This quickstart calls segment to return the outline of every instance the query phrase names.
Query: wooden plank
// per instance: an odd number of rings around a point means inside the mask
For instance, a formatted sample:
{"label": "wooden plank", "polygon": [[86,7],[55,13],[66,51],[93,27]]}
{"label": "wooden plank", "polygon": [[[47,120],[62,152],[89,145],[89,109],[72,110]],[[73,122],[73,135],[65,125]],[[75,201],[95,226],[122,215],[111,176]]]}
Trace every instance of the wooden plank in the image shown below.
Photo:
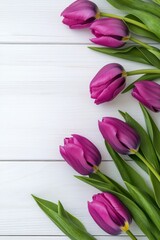
{"label": "wooden plank", "polygon": [[[61,163],[45,162],[30,162],[26,163],[22,162],[9,162],[4,163],[0,162],[0,190],[1,194],[0,201],[0,235],[19,235],[23,236],[28,235],[32,236],[33,235],[54,235],[61,236],[62,234],[60,230],[51,222],[39,208],[32,198],[31,194],[56,202],[60,199],[66,209],[80,219],[85,225],[90,233],[103,236],[105,234],[94,222],[88,213],[87,206],[87,200],[91,201],[92,195],[100,191],[81,182],[72,176],[76,174],[67,164],[60,162]],[[121,181],[113,162],[109,162],[101,164],[101,170],[119,182]],[[131,228],[135,234],[141,235],[140,230],[133,224]]]}
{"label": "wooden plank", "polygon": [[[47,237],[39,236],[37,237],[33,236],[23,237],[19,236],[13,237],[8,237],[2,236],[4,237],[0,237],[0,240],[29,240],[27,239],[32,240],[52,240],[50,239],[59,240],[67,240],[70,239],[64,236],[53,236]],[[119,239],[120,240],[124,239],[126,240],[130,240],[130,238],[126,236],[117,236],[119,237],[115,236],[116,237],[108,236],[97,236],[97,239],[100,240],[115,240]],[[147,238],[142,236],[138,236],[138,239],[143,240],[147,240]]]}
{"label": "wooden plank", "polygon": [[[0,43],[9,42],[18,43],[16,42],[41,43],[76,43],[84,43],[88,42],[91,35],[88,30],[74,31],[69,30],[68,28],[61,23],[62,19],[60,15],[64,8],[74,1],[72,0],[61,0],[57,1],[53,0],[26,0],[14,0],[14,4],[12,0],[1,0],[0,3]],[[118,12],[105,1],[93,0],[99,7],[102,11],[107,9],[108,12],[114,13]]]}
{"label": "wooden plank", "polygon": [[[144,125],[142,114],[136,100],[131,97],[130,93],[119,96],[112,102],[96,106],[90,98],[89,91],[89,84],[91,80],[100,68],[106,64],[112,62],[119,62],[124,66],[127,71],[139,68],[148,68],[148,66],[118,59],[113,57],[108,57],[105,55],[91,51],[85,46],[73,46],[19,45],[0,45],[0,52],[0,122],[1,131],[0,138],[0,144],[1,148],[0,155],[0,160],[32,160],[61,159],[59,152],[58,147],[62,143],[65,136],[70,136],[71,133],[77,133],[85,136],[92,140],[102,152],[103,159],[110,158],[105,149],[102,137],[98,130],[97,121],[104,116],[111,116],[120,117],[117,110],[127,111],[141,123]],[[128,83],[137,77],[129,77]],[[158,115],[154,114],[154,118],[158,121]]]}

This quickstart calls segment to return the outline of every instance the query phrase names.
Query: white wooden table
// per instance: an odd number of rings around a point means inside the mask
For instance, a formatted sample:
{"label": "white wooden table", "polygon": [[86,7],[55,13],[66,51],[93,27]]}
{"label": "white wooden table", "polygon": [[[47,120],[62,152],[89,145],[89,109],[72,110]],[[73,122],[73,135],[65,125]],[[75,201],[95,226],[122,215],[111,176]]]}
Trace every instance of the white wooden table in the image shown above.
{"label": "white wooden table", "polygon": [[[60,12],[73,1],[71,0],[0,0],[0,240],[48,240],[53,239],[58,240],[67,239],[63,234],[41,211],[33,200],[31,194],[54,201],[61,200],[66,209],[83,221],[90,233],[96,235],[99,240],[107,240],[130,239],[125,236],[112,237],[106,234],[96,225],[87,212],[87,202],[97,190],[84,184],[73,177],[75,173],[61,158],[58,148],[63,142],[63,138],[74,132],[85,136],[95,143],[100,150],[104,160],[100,168],[116,180],[121,181],[117,170],[105,149],[102,137],[98,130],[97,120],[109,115],[119,117],[118,109],[130,112],[139,122],[144,124],[143,118],[137,103],[131,96],[130,93],[119,97],[111,103],[96,106],[90,98],[88,88],[90,81],[99,69],[104,65],[111,62],[118,62],[124,65],[127,71],[147,66],[110,57],[92,51],[87,48],[91,34],[86,30],[70,30],[61,23]],[[114,13],[118,12],[103,0],[94,0],[102,10]],[[142,240],[146,239],[138,228],[133,223],[132,228],[135,234]],[[158,115],[154,115],[155,119],[158,120]]]}

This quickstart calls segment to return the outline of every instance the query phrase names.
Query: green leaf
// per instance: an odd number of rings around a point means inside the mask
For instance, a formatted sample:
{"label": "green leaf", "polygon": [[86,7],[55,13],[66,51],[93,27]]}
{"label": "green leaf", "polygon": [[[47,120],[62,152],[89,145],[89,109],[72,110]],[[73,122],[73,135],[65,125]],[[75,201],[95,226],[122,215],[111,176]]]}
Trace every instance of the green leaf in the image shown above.
{"label": "green leaf", "polygon": [[[148,132],[149,135],[153,143],[153,145],[155,149],[157,156],[160,162],[160,132],[157,126],[149,113],[146,109],[141,103],[140,106],[142,110],[146,124],[146,125]],[[160,170],[160,163],[159,165],[159,172]]]}
{"label": "green leaf", "polygon": [[68,218],[66,211],[65,211],[63,206],[60,201],[58,201],[57,212],[58,210],[58,215],[61,217]]}
{"label": "green leaf", "polygon": [[[148,175],[148,169],[144,163],[143,163],[141,159],[138,159],[140,158],[133,154],[129,156],[131,157],[130,158],[135,161],[138,166],[141,167]],[[141,152],[139,149],[139,154]],[[143,155],[142,152],[141,155]]]}
{"label": "green leaf", "polygon": [[160,5],[160,0],[153,0],[154,3],[155,1],[155,3]]}
{"label": "green leaf", "polygon": [[[139,36],[141,36],[152,39],[155,41],[160,42],[160,39],[154,34],[148,30],[142,29],[142,28],[130,23],[126,22],[126,23],[130,30],[132,32]],[[129,18],[131,19],[139,22],[142,23],[142,21],[136,17],[130,14],[129,14],[125,16],[125,18]]]}
{"label": "green leaf", "polygon": [[155,200],[157,203],[157,204],[159,207],[160,209],[160,183],[153,173],[150,171],[149,172],[150,177],[154,190]]}
{"label": "green leaf", "polygon": [[[152,118],[144,106],[140,104],[142,111],[144,115],[145,120],[148,132],[149,135],[153,143],[154,148],[155,148],[156,153],[159,160],[160,162],[160,132],[157,126]],[[160,184],[156,177],[150,172],[150,176],[153,184],[154,184],[155,194],[156,201],[159,207],[160,207],[160,193],[159,188],[160,190]],[[159,165],[159,171],[160,169],[160,163]]]}
{"label": "green leaf", "polygon": [[[140,149],[141,152],[144,156],[155,168],[159,173],[159,162],[150,138],[146,132],[139,123],[134,120],[128,113],[124,113],[120,112],[128,124],[136,130],[140,136],[141,140]],[[154,191],[156,201],[159,206],[160,206],[160,190],[159,192],[160,187],[160,183],[151,172],[152,171],[148,170]]]}
{"label": "green leaf", "polygon": [[[159,14],[160,14],[159,7],[157,9],[153,10],[153,7],[152,9],[151,5],[146,6],[147,3],[143,1],[142,4],[143,7],[141,8],[139,4],[136,4],[136,0],[123,0],[119,1],[115,0],[107,0],[110,4],[117,8],[121,10],[126,10],[128,13],[133,15],[139,19],[146,25],[149,30],[150,31],[154,33],[158,38],[160,38],[160,34],[159,21],[160,21]],[[139,9],[141,10],[136,10]],[[132,5],[131,3],[132,1]],[[145,8],[145,12],[144,10]],[[139,0],[138,1],[139,3]]]}
{"label": "green leaf", "polygon": [[150,139],[148,135],[141,125],[135,120],[127,113],[124,113],[120,112],[121,114],[124,118],[127,123],[136,130],[140,137],[141,141],[140,145],[140,149],[142,152],[144,156],[148,161],[149,162],[154,166],[157,171],[159,171],[159,162],[156,155],[154,148]]}
{"label": "green leaf", "polygon": [[126,10],[129,11],[131,9],[135,9],[144,11],[144,10],[149,13],[154,14],[156,16],[160,17],[160,8],[152,3],[147,2],[140,0],[123,0],[119,1],[115,0],[106,0],[115,7],[122,10]]}
{"label": "green leaf", "polygon": [[[132,184],[133,185],[146,192],[150,195],[153,196],[153,194],[151,190],[146,183],[139,173],[136,172],[136,170],[126,163],[124,159],[122,159],[120,155],[112,149],[112,148],[106,141],[106,146],[110,154],[120,173],[122,178],[123,178],[124,182],[127,182]],[[127,186],[128,188],[128,185]]]}
{"label": "green leaf", "polygon": [[156,55],[156,51],[152,51],[152,53],[150,50],[143,48],[138,49],[141,51],[145,58],[147,58],[148,62],[151,62],[149,63],[157,68],[160,68],[160,61],[158,57]]}
{"label": "green leaf", "polygon": [[151,32],[153,32],[159,39],[160,37],[160,31],[159,24],[160,18],[155,15],[145,12],[137,10],[130,10],[130,13],[134,15],[140,19],[148,28]]}
{"label": "green leaf", "polygon": [[[102,173],[104,177],[108,179],[107,183],[106,181],[104,181],[105,180],[96,174],[98,173],[93,173],[89,175],[89,178],[91,178],[95,180],[97,180],[101,182],[103,181],[104,185],[105,184],[109,184],[107,185],[111,188],[109,189],[113,189],[113,190],[123,194],[129,197],[130,197],[130,196],[127,190],[125,189],[119,184],[115,181],[104,174],[102,172],[101,175]],[[77,175],[76,177],[78,178]]]}
{"label": "green leaf", "polygon": [[[147,218],[143,211],[139,208],[137,204],[129,198],[122,194],[118,193],[118,192],[111,189],[110,189],[109,185],[105,184],[107,185],[105,187],[104,183],[97,180],[91,179],[87,177],[81,176],[77,178],[84,182],[89,184],[99,189],[99,190],[109,192],[117,196],[124,204],[129,210],[131,213],[134,219],[137,224],[147,237],[151,240],[155,240],[155,236],[158,240],[159,234],[159,232],[156,227],[152,222],[151,220]],[[102,184],[104,186],[101,188]],[[149,230],[152,229],[152,232]]]}
{"label": "green leaf", "polygon": [[126,183],[126,184],[130,193],[134,199],[137,203],[144,211],[150,218],[160,231],[160,223],[159,219],[160,215],[160,210],[153,201],[147,194],[145,194],[136,187],[131,184],[127,182]]}
{"label": "green leaf", "polygon": [[[81,222],[66,211],[65,210],[59,201],[59,206],[58,206],[55,204],[46,200],[38,198],[34,196],[33,197],[39,206],[45,213],[57,226],[59,228],[72,240],[78,240],[76,239],[83,240],[95,240],[95,238],[88,233]],[[68,218],[69,216],[69,220]]]}
{"label": "green leaf", "polygon": [[126,93],[127,92],[133,88],[135,83],[139,81],[150,80],[148,81],[153,81],[159,78],[160,78],[160,74],[146,74],[142,76],[128,86],[122,93]]}
{"label": "green leaf", "polygon": [[[138,62],[146,64],[151,65],[153,66],[151,62],[148,58],[149,57],[144,55],[144,50],[142,54],[142,48],[143,50],[146,48],[142,47],[135,45],[134,45],[132,46],[121,49],[117,49],[101,47],[88,47],[91,49],[95,51],[99,52],[116,57],[129,60],[131,61]],[[148,52],[150,51],[148,50],[147,50]]]}

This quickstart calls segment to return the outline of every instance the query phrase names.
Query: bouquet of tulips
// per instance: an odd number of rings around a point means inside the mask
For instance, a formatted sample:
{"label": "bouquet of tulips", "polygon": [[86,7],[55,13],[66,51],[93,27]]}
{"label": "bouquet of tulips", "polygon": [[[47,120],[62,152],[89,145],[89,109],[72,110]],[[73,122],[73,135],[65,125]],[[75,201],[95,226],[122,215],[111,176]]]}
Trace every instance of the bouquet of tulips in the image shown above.
{"label": "bouquet of tulips", "polygon": [[[120,92],[124,93],[132,89],[132,96],[139,101],[140,106],[143,113],[147,131],[134,119],[127,113],[119,111],[125,121],[112,117],[105,117],[98,123],[99,129],[105,141],[105,145],[113,160],[125,184],[125,188],[117,182],[100,171],[99,166],[101,163],[101,155],[98,149],[91,141],[84,137],[74,133],[71,138],[65,138],[63,146],[60,146],[60,152],[65,161],[75,170],[81,175],[76,178],[100,190],[101,193],[94,195],[92,201],[88,203],[88,209],[90,214],[97,224],[106,232],[112,235],[118,235],[123,231],[132,239],[136,239],[135,235],[131,232],[129,227],[133,219],[145,235],[150,240],[160,240],[160,131],[150,114],[147,108],[154,112],[160,112],[160,85],[153,81],[160,77],[160,50],[148,44],[133,36],[149,38],[159,43],[160,41],[160,0],[147,1],[143,0],[106,0],[111,4],[118,9],[129,13],[125,16],[120,16],[107,13],[101,12],[96,4],[87,0],[76,0],[62,12],[63,19],[63,23],[67,25],[72,29],[89,28],[94,36],[91,41],[96,44],[104,46],[102,47],[89,47],[93,50],[114,56],[151,65],[154,69],[144,69],[127,72],[124,67],[117,63],[111,63],[103,67],[92,80],[90,84],[90,93],[96,104],[101,104],[113,100]],[[61,203],[56,204],[37,197],[33,196],[35,200],[40,207],[55,224],[72,240],[93,240],[97,238],[88,233],[83,224],[76,218],[66,211]],[[146,172],[150,179],[151,184],[147,184],[141,174],[130,165],[130,161],[127,161],[125,156],[129,156],[137,164],[139,169]],[[141,77],[125,88],[127,76],[136,75],[141,73]],[[137,43],[126,47],[128,40]]]}

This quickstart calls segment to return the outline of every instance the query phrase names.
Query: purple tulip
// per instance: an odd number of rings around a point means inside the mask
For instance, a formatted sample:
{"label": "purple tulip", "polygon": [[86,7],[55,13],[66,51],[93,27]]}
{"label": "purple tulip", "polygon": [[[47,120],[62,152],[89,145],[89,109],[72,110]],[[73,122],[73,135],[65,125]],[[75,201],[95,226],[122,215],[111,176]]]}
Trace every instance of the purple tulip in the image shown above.
{"label": "purple tulip", "polygon": [[83,175],[88,175],[95,171],[101,162],[101,155],[99,151],[91,141],[84,137],[76,134],[73,134],[71,138],[65,138],[64,141],[64,146],[60,146],[60,152],[65,161],[79,173]]}
{"label": "purple tulip", "polygon": [[121,233],[121,231],[128,231],[129,227],[130,222],[131,224],[132,218],[128,210],[118,198],[112,194],[107,192],[99,194],[93,196],[93,200],[92,202],[88,202],[88,208],[91,215],[95,222],[106,232],[112,235],[117,235]]}
{"label": "purple tulip", "polygon": [[140,138],[136,131],[132,128],[126,123],[116,118],[110,117],[104,117],[102,120],[102,122],[99,121],[99,128],[104,138],[111,146],[114,150],[121,154],[127,155],[132,154],[136,151],[138,150],[140,143]]}
{"label": "purple tulip", "polygon": [[151,110],[155,112],[160,112],[160,85],[154,82],[146,81],[142,81],[134,84],[135,87],[134,88],[132,92],[132,96],[135,98],[144,105]]}
{"label": "purple tulip", "polygon": [[88,27],[92,24],[95,19],[99,17],[99,10],[96,4],[90,1],[86,0],[77,0],[67,7],[60,15],[64,17],[63,22],[63,23],[69,26],[70,28],[75,29],[87,28]]}
{"label": "purple tulip", "polygon": [[92,24],[90,28],[92,32],[95,36],[97,38],[92,38],[91,40],[93,43],[109,47],[116,48],[122,47],[126,42],[129,38],[130,34],[129,35],[129,30],[126,24],[121,20],[113,18],[104,18],[96,20],[93,24]]}
{"label": "purple tulip", "polygon": [[91,98],[95,99],[95,103],[98,104],[99,104],[113,100],[125,87],[126,83],[126,74],[123,68],[120,64],[115,63],[111,63],[103,67],[96,75],[93,79],[90,84],[90,88]]}

